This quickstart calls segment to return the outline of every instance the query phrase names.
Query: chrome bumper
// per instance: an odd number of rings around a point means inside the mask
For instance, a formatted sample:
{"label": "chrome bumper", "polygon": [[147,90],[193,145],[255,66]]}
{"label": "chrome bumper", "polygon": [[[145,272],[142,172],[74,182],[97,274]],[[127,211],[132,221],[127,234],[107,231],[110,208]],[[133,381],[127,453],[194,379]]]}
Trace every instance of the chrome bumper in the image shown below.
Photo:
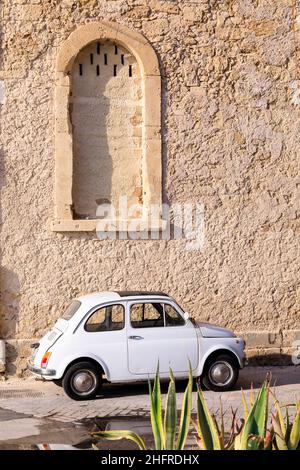
{"label": "chrome bumper", "polygon": [[27,369],[31,371],[33,373],[40,376],[53,376],[56,374],[56,370],[52,369],[45,369],[32,365],[29,361],[27,364]]}

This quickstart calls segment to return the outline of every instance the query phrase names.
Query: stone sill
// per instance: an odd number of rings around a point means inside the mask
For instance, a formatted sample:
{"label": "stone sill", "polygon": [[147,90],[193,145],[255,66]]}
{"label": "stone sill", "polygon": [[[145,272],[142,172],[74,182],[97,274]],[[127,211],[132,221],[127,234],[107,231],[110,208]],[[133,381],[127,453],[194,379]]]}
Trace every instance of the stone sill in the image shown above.
{"label": "stone sill", "polygon": [[[108,232],[124,232],[128,231],[133,232],[154,231],[165,231],[167,224],[166,220],[160,219],[151,220],[139,219],[116,220],[100,219],[80,219],[76,220],[66,219],[56,219],[51,222],[50,227],[52,231],[57,232]],[[105,230],[101,230],[97,225],[101,223],[107,226]]]}

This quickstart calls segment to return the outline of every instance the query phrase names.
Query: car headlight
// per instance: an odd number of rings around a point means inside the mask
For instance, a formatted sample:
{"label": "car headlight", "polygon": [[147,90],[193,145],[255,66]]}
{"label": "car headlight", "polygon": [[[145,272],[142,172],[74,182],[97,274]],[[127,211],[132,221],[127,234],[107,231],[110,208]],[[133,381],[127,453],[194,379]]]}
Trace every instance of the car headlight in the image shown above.
{"label": "car headlight", "polygon": [[246,344],[245,340],[241,339],[243,338],[238,338],[237,340],[236,338],[236,343],[239,344],[241,344],[242,348],[245,349]]}

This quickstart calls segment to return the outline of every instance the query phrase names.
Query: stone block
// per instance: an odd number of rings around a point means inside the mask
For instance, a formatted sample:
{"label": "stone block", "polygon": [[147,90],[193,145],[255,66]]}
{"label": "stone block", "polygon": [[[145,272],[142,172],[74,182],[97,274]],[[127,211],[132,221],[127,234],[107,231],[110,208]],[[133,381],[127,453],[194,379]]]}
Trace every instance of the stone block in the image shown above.
{"label": "stone block", "polygon": [[159,106],[157,106],[157,102],[160,101],[161,89],[161,78],[158,76],[149,76],[144,78],[144,100],[146,111],[144,118],[144,126],[150,126],[161,127],[161,110]]}
{"label": "stone block", "polygon": [[282,338],[280,332],[258,331],[253,331],[251,332],[247,332],[241,333],[242,337],[244,338],[246,342],[247,348],[267,348],[282,347]]}
{"label": "stone block", "polygon": [[275,34],[279,26],[279,25],[278,21],[274,20],[267,20],[263,21],[252,21],[247,25],[250,31],[254,32],[257,36],[271,36]]}
{"label": "stone block", "polygon": [[150,21],[143,21],[143,32],[145,36],[151,40],[152,40],[163,35],[167,32],[169,25],[169,24],[168,20],[164,18],[159,18],[161,19],[157,19]]}
{"label": "stone block", "polygon": [[43,9],[42,5],[36,4],[32,4],[34,5],[23,5],[22,8],[22,16],[24,21],[36,22],[37,21],[41,19]]}
{"label": "stone block", "polygon": [[286,329],[282,330],[282,346],[285,347],[291,348],[294,342],[299,342],[299,346],[300,344],[300,329],[296,330],[284,330]]}
{"label": "stone block", "polygon": [[182,11],[184,20],[186,20],[194,22],[201,21],[203,16],[203,10],[202,10],[200,5],[187,5],[182,7]]}
{"label": "stone block", "polygon": [[15,374],[19,376],[22,376],[26,370],[27,366],[27,362],[30,356],[31,352],[31,344],[37,340],[31,339],[20,339],[18,340],[6,340],[6,360],[7,362],[6,373],[11,374]]}
{"label": "stone block", "polygon": [[134,7],[127,13],[127,17],[135,19],[141,19],[149,16],[149,15],[151,11],[149,7],[145,5],[139,5]]}
{"label": "stone block", "polygon": [[169,0],[164,1],[150,0],[149,5],[152,11],[155,12],[159,12],[171,14],[178,14],[179,12],[179,6],[177,5],[172,1],[167,1]]}

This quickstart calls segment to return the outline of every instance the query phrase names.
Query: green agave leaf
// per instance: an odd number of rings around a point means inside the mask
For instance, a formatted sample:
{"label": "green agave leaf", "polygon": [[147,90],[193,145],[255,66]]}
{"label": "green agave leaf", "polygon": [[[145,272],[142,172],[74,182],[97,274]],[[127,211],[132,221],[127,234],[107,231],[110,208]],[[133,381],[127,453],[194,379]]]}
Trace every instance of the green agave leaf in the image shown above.
{"label": "green agave leaf", "polygon": [[110,440],[118,440],[125,439],[130,440],[136,443],[138,446],[140,450],[147,450],[146,447],[145,443],[142,438],[135,433],[130,431],[124,430],[115,430],[113,431],[102,431],[94,432],[93,431],[92,436],[98,438],[104,438]]}
{"label": "green agave leaf", "polygon": [[266,430],[266,426],[268,410],[268,399],[269,389],[268,384],[269,383],[265,382],[256,397],[252,407],[250,411],[242,431],[241,437],[241,441],[240,445],[242,450],[247,450],[248,446],[248,440],[251,435],[262,437],[265,437]]}
{"label": "green agave leaf", "polygon": [[239,433],[239,434],[235,436],[233,447],[234,447],[234,450],[242,450],[241,447],[241,433]]}
{"label": "green agave leaf", "polygon": [[155,378],[153,391],[154,405],[156,412],[156,416],[158,428],[161,438],[162,444],[164,447],[164,435],[163,428],[162,409],[161,390],[159,372],[159,360],[158,362],[157,369]]}
{"label": "green agave leaf", "polygon": [[272,416],[272,423],[274,431],[275,441],[278,450],[288,450],[288,447],[285,440],[285,436],[282,431],[281,425],[278,413],[277,411],[276,414]]}
{"label": "green agave leaf", "polygon": [[253,387],[253,383],[251,383],[250,394],[250,406],[252,407],[254,403],[255,399],[255,395]]}
{"label": "green agave leaf", "polygon": [[189,429],[191,415],[192,397],[193,379],[191,365],[189,362],[189,380],[183,398],[181,413],[179,430],[176,448],[178,450],[182,450],[184,447]]}
{"label": "green agave leaf", "polygon": [[224,449],[225,445],[225,429],[224,416],[223,405],[221,397],[220,398],[220,410],[221,420],[220,429],[219,431],[218,425],[216,420],[215,419],[216,423],[217,429],[220,442],[221,449]]}
{"label": "green agave leaf", "polygon": [[244,409],[244,416],[245,420],[246,420],[249,414],[249,408],[245,395],[244,391],[241,387],[242,401]]}
{"label": "green agave leaf", "polygon": [[221,450],[221,444],[219,434],[214,420],[209,410],[204,397],[202,390],[197,386],[197,406],[198,428],[197,426],[198,433],[203,443],[204,448],[207,450]]}
{"label": "green agave leaf", "polygon": [[296,415],[293,423],[292,426],[289,438],[288,445],[289,450],[295,450],[297,449],[300,442],[300,406],[297,406]]}
{"label": "green agave leaf", "polygon": [[156,403],[154,399],[154,391],[152,391],[151,383],[149,379],[149,386],[150,408],[150,414],[152,430],[154,438],[155,444],[155,449],[158,450],[163,450],[163,442],[157,418],[156,409]]}
{"label": "green agave leaf", "polygon": [[278,418],[278,422],[280,426],[281,430],[281,434],[284,436],[286,436],[287,432],[287,428],[284,421],[283,414],[281,409],[280,404],[275,394],[274,395],[274,404],[277,414]]}
{"label": "green agave leaf", "polygon": [[166,407],[164,423],[165,447],[166,450],[174,450],[174,444],[176,429],[177,416],[176,395],[175,383],[174,376],[172,370],[170,370],[170,380],[167,397],[166,403]]}

